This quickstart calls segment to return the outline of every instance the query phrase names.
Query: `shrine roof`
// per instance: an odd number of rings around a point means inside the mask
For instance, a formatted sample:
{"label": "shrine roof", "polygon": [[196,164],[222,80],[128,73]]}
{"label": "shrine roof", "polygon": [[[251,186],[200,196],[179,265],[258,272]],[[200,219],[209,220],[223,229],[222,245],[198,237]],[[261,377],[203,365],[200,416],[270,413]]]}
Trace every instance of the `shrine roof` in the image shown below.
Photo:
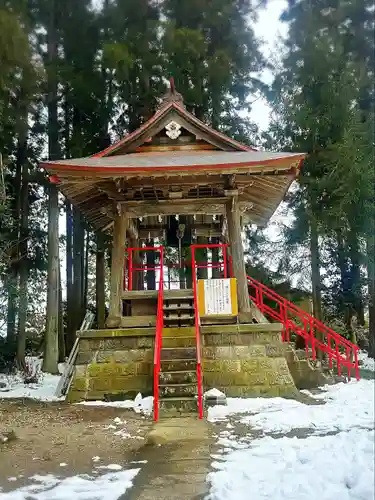
{"label": "shrine roof", "polygon": [[171,152],[135,153],[113,156],[89,157],[45,162],[41,165],[52,173],[57,170],[61,172],[77,171],[110,173],[133,172],[146,172],[158,170],[184,170],[223,169],[242,168],[266,165],[273,165],[277,168],[283,169],[290,168],[290,164],[303,160],[305,154],[298,153],[255,151],[247,151],[243,152],[231,151],[169,151]]}

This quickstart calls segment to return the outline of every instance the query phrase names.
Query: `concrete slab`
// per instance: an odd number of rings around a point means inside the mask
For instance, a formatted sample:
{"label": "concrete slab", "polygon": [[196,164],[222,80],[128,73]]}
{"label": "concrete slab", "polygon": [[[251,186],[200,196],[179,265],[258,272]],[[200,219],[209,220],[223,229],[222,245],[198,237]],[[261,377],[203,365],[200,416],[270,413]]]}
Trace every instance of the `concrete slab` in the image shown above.
{"label": "concrete slab", "polygon": [[210,454],[213,441],[209,425],[206,420],[200,420],[196,417],[177,417],[162,420],[155,424],[148,441],[144,448],[137,453],[135,460],[147,460],[134,482],[134,486],[122,500],[194,500],[203,499],[208,492],[206,478],[210,468]]}

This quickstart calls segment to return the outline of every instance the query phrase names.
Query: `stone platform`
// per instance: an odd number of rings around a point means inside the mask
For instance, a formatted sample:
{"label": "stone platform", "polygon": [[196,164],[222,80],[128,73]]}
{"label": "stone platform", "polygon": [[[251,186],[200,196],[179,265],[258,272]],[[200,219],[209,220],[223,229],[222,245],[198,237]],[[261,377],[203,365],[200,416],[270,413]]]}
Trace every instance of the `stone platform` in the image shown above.
{"label": "stone platform", "polygon": [[[260,323],[260,324],[209,325],[201,327],[203,383],[204,391],[216,387],[230,397],[243,396],[278,396],[295,397],[298,392],[287,363],[285,347],[281,339],[281,324]],[[127,328],[111,330],[93,330],[80,332],[77,357],[75,364],[72,382],[68,395],[68,401],[126,399],[133,398],[140,391],[144,396],[153,394],[153,370],[155,327]],[[181,347],[183,339],[189,339],[191,327],[164,329],[163,338],[170,348]],[[173,368],[176,372],[186,370],[185,366],[178,366],[178,360]],[[192,370],[195,370],[195,361],[191,359]]]}

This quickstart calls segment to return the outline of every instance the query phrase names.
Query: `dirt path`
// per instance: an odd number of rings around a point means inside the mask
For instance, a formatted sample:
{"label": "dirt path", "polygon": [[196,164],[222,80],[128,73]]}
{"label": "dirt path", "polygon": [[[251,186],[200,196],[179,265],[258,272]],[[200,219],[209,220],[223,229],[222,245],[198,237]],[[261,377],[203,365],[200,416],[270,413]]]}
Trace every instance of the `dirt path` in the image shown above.
{"label": "dirt path", "polygon": [[[0,400],[0,432],[14,431],[16,440],[0,445],[0,486],[6,491],[15,487],[15,483],[9,482],[9,478],[18,478],[17,487],[22,483],[22,475],[25,479],[35,474],[57,474],[64,477],[93,471],[94,465],[123,464],[134,459],[135,452],[144,445],[152,421],[132,411],[106,407],[93,407],[60,403],[44,403],[26,399],[24,400]],[[101,458],[93,460],[93,456]]]}

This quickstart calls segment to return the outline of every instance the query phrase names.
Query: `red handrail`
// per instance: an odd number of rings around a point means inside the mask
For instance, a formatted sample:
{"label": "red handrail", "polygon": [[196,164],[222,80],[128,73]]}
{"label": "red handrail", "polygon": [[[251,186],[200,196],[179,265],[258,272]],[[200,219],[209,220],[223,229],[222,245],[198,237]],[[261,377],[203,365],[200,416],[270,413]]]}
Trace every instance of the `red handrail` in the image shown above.
{"label": "red handrail", "polygon": [[154,355],[154,421],[158,421],[159,411],[159,384],[160,362],[162,343],[162,334],[164,325],[163,314],[163,247],[159,247],[158,249],[160,253],[160,274],[157,307],[156,330],[155,340]]}
{"label": "red handrail", "polygon": [[195,255],[195,246],[191,246],[192,254],[192,274],[193,288],[194,300],[195,322],[196,340],[197,362],[197,374],[198,396],[198,407],[199,419],[203,419],[203,401],[202,380],[201,357],[200,332],[200,320],[198,303],[197,282],[196,276]]}
{"label": "red handrail", "polygon": [[[283,341],[290,342],[290,334],[291,332],[304,338],[306,353],[309,354],[309,346],[311,349],[313,360],[316,360],[316,349],[320,350],[328,355],[330,368],[332,368],[334,359],[337,364],[338,374],[341,375],[341,365],[347,367],[349,380],[351,375],[351,369],[355,369],[355,376],[359,381],[358,347],[316,319],[312,316],[264,285],[252,278],[248,276],[248,283],[251,288],[250,297],[261,312],[282,323],[283,325],[282,337]],[[275,302],[278,307],[274,308],[264,302],[265,298]],[[320,333],[319,338],[316,337],[316,332]]]}

